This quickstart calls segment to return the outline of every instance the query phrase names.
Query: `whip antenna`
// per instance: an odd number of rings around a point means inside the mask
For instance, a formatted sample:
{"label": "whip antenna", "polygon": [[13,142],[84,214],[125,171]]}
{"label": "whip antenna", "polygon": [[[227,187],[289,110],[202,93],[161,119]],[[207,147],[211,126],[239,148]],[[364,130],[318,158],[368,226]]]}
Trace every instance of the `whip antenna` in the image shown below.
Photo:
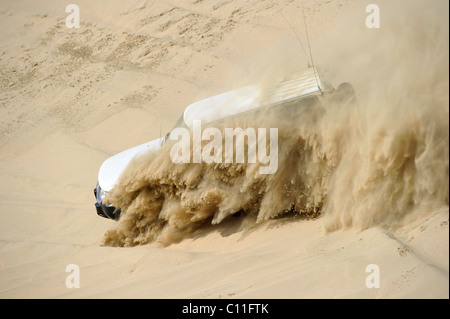
{"label": "whip antenna", "polygon": [[[307,55],[305,49],[301,40],[299,36],[293,27],[289,22],[288,20],[280,10],[280,13],[296,36],[301,46],[301,47],[307,61]],[[309,64],[308,62],[308,66],[309,68]]]}
{"label": "whip antenna", "polygon": [[311,63],[314,71],[314,75],[316,80],[317,85],[321,93],[322,93],[322,90],[319,84],[318,77],[317,78],[316,68],[315,68],[312,54],[311,47],[309,39],[309,35],[306,21],[305,12],[304,7],[303,6],[303,14],[305,26],[306,34],[308,45],[310,56]]}

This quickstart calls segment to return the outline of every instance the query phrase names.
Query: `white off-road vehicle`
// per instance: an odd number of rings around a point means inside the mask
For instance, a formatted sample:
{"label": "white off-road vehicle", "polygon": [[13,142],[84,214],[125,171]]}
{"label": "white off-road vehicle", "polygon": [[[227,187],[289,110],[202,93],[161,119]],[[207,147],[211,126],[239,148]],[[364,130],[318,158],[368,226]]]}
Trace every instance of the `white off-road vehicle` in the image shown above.
{"label": "white off-road vehicle", "polygon": [[[205,124],[221,121],[245,113],[257,112],[263,108],[277,107],[277,111],[285,105],[300,107],[307,105],[314,105],[320,102],[323,97],[330,95],[340,100],[355,99],[352,85],[346,82],[342,83],[335,89],[327,83],[322,81],[316,68],[311,66],[302,72],[293,74],[279,81],[272,92],[263,99],[261,98],[263,93],[260,85],[252,85],[220,94],[195,102],[187,107],[174,127],[192,128],[193,121],[198,120]],[[170,132],[165,136],[124,151],[105,160],[101,166],[99,171],[97,185],[94,191],[96,200],[95,204],[98,216],[118,220],[121,212],[119,207],[103,204],[109,192],[116,184],[119,178],[134,157],[144,152],[155,151],[161,148],[170,136]]]}

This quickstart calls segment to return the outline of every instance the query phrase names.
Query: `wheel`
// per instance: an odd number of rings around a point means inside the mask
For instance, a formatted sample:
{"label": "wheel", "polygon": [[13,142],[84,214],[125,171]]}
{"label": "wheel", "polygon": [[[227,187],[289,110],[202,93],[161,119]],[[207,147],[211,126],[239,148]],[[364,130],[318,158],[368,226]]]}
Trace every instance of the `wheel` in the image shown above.
{"label": "wheel", "polygon": [[339,84],[334,94],[336,98],[336,100],[340,103],[355,103],[356,101],[356,97],[354,88],[351,84],[347,82],[342,82],[344,83]]}

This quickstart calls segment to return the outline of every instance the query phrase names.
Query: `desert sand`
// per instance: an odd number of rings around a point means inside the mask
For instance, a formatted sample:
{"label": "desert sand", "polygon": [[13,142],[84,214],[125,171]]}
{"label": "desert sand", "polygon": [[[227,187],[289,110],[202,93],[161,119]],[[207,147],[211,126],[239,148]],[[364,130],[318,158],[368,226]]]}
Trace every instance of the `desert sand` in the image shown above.
{"label": "desert sand", "polygon": [[[235,0],[75,1],[80,9],[80,28],[66,28],[66,1],[21,1],[1,1],[0,15],[0,298],[417,298],[449,298],[448,119],[448,1],[441,0],[400,2],[393,6],[382,1],[326,0],[283,1]],[[124,247],[105,246],[105,237],[122,224],[96,216],[93,193],[100,164],[113,154],[157,138],[169,131],[187,105],[197,100],[250,83],[265,83],[278,76],[305,66],[309,60],[303,12],[306,18],[314,62],[335,85],[349,80],[354,86],[361,109],[334,113],[318,130],[322,143],[319,150],[337,157],[330,179],[319,191],[326,203],[319,218],[275,214],[245,227],[234,218],[229,218],[167,243],[156,240]],[[368,29],[365,24],[368,3],[380,3],[381,22],[380,29]],[[66,287],[67,265],[80,266],[80,288]],[[375,264],[379,269],[379,288],[368,288],[366,266]]]}

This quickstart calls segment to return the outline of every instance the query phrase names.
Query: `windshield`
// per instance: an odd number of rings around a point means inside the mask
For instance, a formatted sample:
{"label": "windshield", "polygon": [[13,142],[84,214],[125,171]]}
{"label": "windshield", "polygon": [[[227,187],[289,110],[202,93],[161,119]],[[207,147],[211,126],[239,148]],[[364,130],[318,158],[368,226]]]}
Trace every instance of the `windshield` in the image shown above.
{"label": "windshield", "polygon": [[172,129],[172,130],[179,127],[186,127],[185,123],[184,122],[184,112],[177,121],[173,128]]}
{"label": "windshield", "polygon": [[177,121],[171,130],[165,135],[163,140],[161,142],[161,147],[167,141],[170,136],[170,134],[175,128],[179,128],[183,127],[186,128],[186,126],[184,120],[184,112]]}

